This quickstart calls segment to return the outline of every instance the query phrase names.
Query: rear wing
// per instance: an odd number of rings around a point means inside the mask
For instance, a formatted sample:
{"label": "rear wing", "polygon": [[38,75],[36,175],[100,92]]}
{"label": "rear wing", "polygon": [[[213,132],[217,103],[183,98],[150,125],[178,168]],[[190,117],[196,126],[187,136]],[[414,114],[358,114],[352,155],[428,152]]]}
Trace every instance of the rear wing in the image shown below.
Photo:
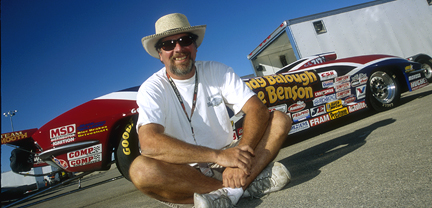
{"label": "rear wing", "polygon": [[1,145],[6,144],[10,144],[18,146],[22,146],[20,144],[24,143],[27,140],[32,137],[32,135],[39,129],[35,128],[34,129],[30,129],[26,130],[18,131],[7,133],[1,134]]}

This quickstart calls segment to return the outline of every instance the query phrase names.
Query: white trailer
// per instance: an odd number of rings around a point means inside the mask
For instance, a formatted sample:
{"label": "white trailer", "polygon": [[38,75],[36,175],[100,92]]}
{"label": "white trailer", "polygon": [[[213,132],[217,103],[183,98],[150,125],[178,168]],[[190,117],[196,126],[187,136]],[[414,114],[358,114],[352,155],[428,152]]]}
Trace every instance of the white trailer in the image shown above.
{"label": "white trailer", "polygon": [[419,54],[427,54],[432,55],[432,5],[431,0],[377,0],[362,4],[285,21],[246,57],[251,61],[256,76],[261,76],[273,74],[283,67],[301,58],[328,52],[335,52],[339,58],[370,54],[385,54],[408,58],[413,57],[412,61],[426,60],[432,63],[429,56],[423,56]]}

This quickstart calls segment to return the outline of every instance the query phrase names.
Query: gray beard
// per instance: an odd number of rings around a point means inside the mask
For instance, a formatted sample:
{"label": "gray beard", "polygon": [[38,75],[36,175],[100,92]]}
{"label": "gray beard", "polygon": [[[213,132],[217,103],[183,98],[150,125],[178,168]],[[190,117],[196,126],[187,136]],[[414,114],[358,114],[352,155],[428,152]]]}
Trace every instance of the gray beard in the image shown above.
{"label": "gray beard", "polygon": [[182,76],[186,75],[192,71],[194,66],[195,61],[191,59],[190,59],[187,65],[181,65],[179,66],[175,65],[172,61],[171,64],[170,69],[171,73],[172,73],[178,76]]}

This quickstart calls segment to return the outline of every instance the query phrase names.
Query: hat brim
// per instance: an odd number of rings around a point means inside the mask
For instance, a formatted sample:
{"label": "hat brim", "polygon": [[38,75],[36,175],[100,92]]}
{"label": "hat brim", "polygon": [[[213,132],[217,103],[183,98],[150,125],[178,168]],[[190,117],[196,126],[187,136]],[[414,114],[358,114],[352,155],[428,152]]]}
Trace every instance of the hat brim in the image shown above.
{"label": "hat brim", "polygon": [[184,33],[192,33],[198,36],[196,43],[198,48],[201,44],[205,35],[206,25],[200,25],[198,26],[194,26],[182,28],[175,29],[163,32],[163,33],[156,34],[148,36],[142,38],[142,43],[145,50],[152,56],[159,59],[159,55],[155,47],[155,44],[161,39],[172,35]]}

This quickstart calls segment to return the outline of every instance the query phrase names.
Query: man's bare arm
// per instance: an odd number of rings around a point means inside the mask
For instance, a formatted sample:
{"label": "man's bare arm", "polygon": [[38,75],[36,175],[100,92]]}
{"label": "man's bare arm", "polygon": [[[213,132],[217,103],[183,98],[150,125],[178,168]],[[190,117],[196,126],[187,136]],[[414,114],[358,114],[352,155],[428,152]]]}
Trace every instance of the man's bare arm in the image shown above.
{"label": "man's bare arm", "polygon": [[253,155],[253,150],[248,146],[239,146],[235,148],[231,148],[226,150],[217,150],[201,146],[190,144],[164,134],[164,127],[158,124],[147,124],[139,128],[139,136],[142,153],[142,155],[151,158],[170,163],[181,164],[206,162],[218,164],[225,167],[237,167],[249,173],[251,166],[251,155]]}

